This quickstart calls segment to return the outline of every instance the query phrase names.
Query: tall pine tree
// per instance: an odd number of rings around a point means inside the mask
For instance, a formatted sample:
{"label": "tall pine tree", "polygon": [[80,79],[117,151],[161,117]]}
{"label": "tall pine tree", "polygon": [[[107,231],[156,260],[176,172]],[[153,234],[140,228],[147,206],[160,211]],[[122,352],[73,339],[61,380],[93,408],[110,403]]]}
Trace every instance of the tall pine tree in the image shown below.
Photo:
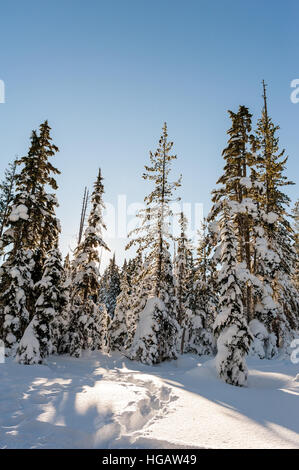
{"label": "tall pine tree", "polygon": [[0,239],[1,239],[3,231],[7,221],[7,217],[9,212],[9,207],[13,200],[14,194],[16,175],[16,165],[17,167],[16,160],[14,162],[9,164],[8,168],[6,169],[4,178],[0,185]]}
{"label": "tall pine tree", "polygon": [[[275,126],[269,116],[265,82],[263,82],[263,96],[264,104],[261,117],[257,126],[257,144],[258,152],[257,175],[258,181],[265,187],[259,198],[259,207],[262,212],[264,236],[267,242],[267,247],[273,254],[273,261],[267,274],[263,277],[263,282],[268,284],[273,301],[268,309],[265,305],[267,328],[277,336],[277,346],[282,346],[290,341],[291,331],[299,327],[299,303],[298,292],[294,285],[293,279],[296,266],[296,253],[293,246],[294,240],[294,234],[289,219],[288,207],[290,203],[289,197],[282,191],[283,187],[294,183],[288,180],[285,174],[286,163],[288,159],[285,155],[285,150],[280,150],[277,132],[280,126]],[[256,270],[259,271],[260,267],[256,262]]]}
{"label": "tall pine tree", "polygon": [[108,313],[112,319],[114,316],[116,306],[117,298],[121,291],[121,278],[119,268],[116,263],[115,254],[114,254],[109,263],[100,281],[99,292],[99,301],[105,305]]}
{"label": "tall pine tree", "polygon": [[237,264],[237,256],[238,244],[234,224],[237,224],[236,217],[231,214],[231,210],[225,202],[222,202],[223,208],[220,225],[221,253],[221,268],[218,279],[220,292],[220,297],[219,302],[220,312],[216,318],[214,327],[217,338],[217,344],[216,367],[220,377],[228,383],[233,385],[242,386],[246,385],[248,373],[245,358],[249,350],[252,338],[248,328],[246,318],[244,314],[243,307],[242,284],[238,275]]}
{"label": "tall pine tree", "polygon": [[217,297],[216,274],[216,268],[209,252],[209,237],[207,231],[206,223],[204,220],[199,245],[197,251],[197,257],[193,271],[193,285],[191,289],[192,294],[191,299],[191,310],[192,314],[189,323],[188,342],[187,340],[185,351],[195,353],[202,355],[208,355],[213,353],[215,348],[213,334],[213,325],[216,313],[218,301]]}
{"label": "tall pine tree", "polygon": [[40,127],[40,134],[33,130],[31,141],[31,145],[27,155],[15,162],[23,167],[16,178],[15,194],[7,215],[6,227],[1,240],[1,249],[5,254],[5,260],[1,267],[0,296],[0,309],[3,320],[2,335],[7,347],[15,347],[25,331],[26,327],[33,317],[36,299],[35,283],[41,280],[43,269],[43,265],[48,251],[54,247],[60,229],[58,220],[55,215],[55,209],[57,205],[55,194],[47,192],[48,188],[56,190],[57,184],[53,175],[60,173],[50,162],[49,158],[55,155],[58,149],[55,145],[51,143],[50,128],[46,120]]}
{"label": "tall pine tree", "polygon": [[146,208],[138,213],[141,220],[141,225],[131,233],[136,237],[130,241],[127,248],[137,243],[137,252],[146,254],[143,269],[143,281],[150,284],[151,288],[144,309],[139,311],[138,322],[130,352],[130,358],[139,360],[148,364],[157,363],[167,359],[176,358],[176,344],[178,329],[174,284],[171,259],[169,251],[169,242],[174,238],[170,232],[170,218],[172,214],[170,204],[173,200],[173,191],[180,186],[180,181],[170,182],[169,177],[172,161],[177,157],[171,154],[173,143],[168,140],[166,122],[163,127],[163,132],[159,141],[159,145],[155,153],[150,152],[150,166],[145,166],[146,171],[143,175],[144,179],[154,182],[154,188],[150,194],[145,197]]}
{"label": "tall pine tree", "polygon": [[56,247],[50,250],[44,265],[44,270],[42,279],[34,285],[38,295],[35,307],[35,315],[26,329],[18,348],[16,358],[19,363],[28,364],[34,364],[43,362],[46,357],[51,354],[59,351],[59,345],[61,341],[64,330],[65,311],[68,305],[68,289],[64,282],[64,271],[62,263],[62,257],[57,245]]}
{"label": "tall pine tree", "polygon": [[102,175],[100,169],[98,175],[91,198],[91,209],[87,224],[82,241],[77,247],[74,254],[73,269],[73,279],[71,297],[71,310],[70,339],[69,350],[72,355],[79,357],[83,349],[97,349],[102,347],[101,340],[103,333],[102,329],[107,322],[106,318],[107,313],[104,307],[99,308],[98,302],[99,282],[99,264],[100,262],[99,249],[103,248],[110,251],[103,239],[102,231],[106,229],[102,215],[104,204],[102,198],[104,191]]}

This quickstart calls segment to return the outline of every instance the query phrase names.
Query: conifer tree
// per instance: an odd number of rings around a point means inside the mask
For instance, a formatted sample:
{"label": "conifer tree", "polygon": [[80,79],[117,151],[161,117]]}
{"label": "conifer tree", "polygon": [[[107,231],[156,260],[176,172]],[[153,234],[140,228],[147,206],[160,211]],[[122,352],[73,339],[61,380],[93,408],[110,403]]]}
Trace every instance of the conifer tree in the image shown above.
{"label": "conifer tree", "polygon": [[57,185],[53,175],[60,173],[49,161],[50,157],[54,156],[59,149],[51,143],[50,128],[46,120],[40,127],[40,135],[33,131],[31,139],[31,145],[27,155],[16,161],[16,165],[23,165],[21,171],[16,177],[15,194],[7,215],[6,228],[2,236],[0,249],[5,253],[5,261],[2,265],[1,271],[0,290],[1,294],[0,299],[1,310],[3,317],[3,336],[7,346],[14,346],[9,340],[19,341],[23,334],[29,322],[33,318],[36,299],[34,284],[41,279],[44,260],[48,251],[54,246],[60,229],[58,220],[55,215],[55,209],[57,202],[54,194],[45,192],[47,187],[57,190]]}
{"label": "conifer tree", "polygon": [[7,352],[15,353],[18,343],[21,339],[26,328],[30,320],[30,314],[28,302],[28,294],[33,290],[34,286],[32,279],[32,272],[34,267],[34,263],[32,251],[27,249],[19,248],[14,256],[13,260],[10,258],[3,263],[1,269],[1,288],[0,293],[1,307],[0,336],[3,340],[5,344]]}
{"label": "conifer tree", "polygon": [[82,349],[94,349],[101,348],[101,313],[105,313],[103,308],[99,308],[98,303],[99,281],[99,248],[103,248],[110,251],[103,239],[102,232],[106,227],[103,221],[102,214],[104,207],[102,197],[104,190],[100,169],[94,186],[94,190],[91,197],[91,209],[87,225],[82,242],[78,245],[74,253],[73,270],[73,278],[71,298],[70,346],[69,344],[69,350],[72,355],[80,357]]}
{"label": "conifer tree", "polygon": [[65,329],[64,320],[64,311],[67,309],[68,301],[67,289],[64,283],[64,272],[62,264],[62,256],[57,246],[49,251],[47,258],[44,265],[44,270],[42,279],[34,285],[38,295],[35,307],[35,314],[33,318],[25,331],[18,348],[16,358],[19,363],[28,364],[32,364],[41,363],[49,355],[58,351],[62,333]]}
{"label": "conifer tree", "polygon": [[58,187],[53,175],[60,174],[59,170],[54,167],[49,160],[52,157],[59,151],[58,147],[51,142],[50,132],[51,128],[46,121],[40,125],[39,137],[34,130],[32,134],[31,146],[27,155],[16,162],[24,167],[17,179],[16,186],[17,191],[16,196],[16,202],[10,216],[10,220],[18,209],[17,204],[23,205],[27,208],[28,216],[27,221],[23,225],[20,237],[24,246],[34,250],[35,265],[33,276],[35,282],[40,281],[43,268],[43,263],[49,250],[54,247],[60,230],[60,225],[59,221],[55,215],[55,210],[58,205],[55,194],[46,192],[47,186],[55,191]]}
{"label": "conifer tree", "polygon": [[[251,192],[254,200],[254,209],[251,213],[253,223],[251,235],[252,267],[252,273],[247,278],[251,285],[252,299],[252,304],[254,308],[254,316],[249,323],[250,330],[254,337],[251,347],[250,353],[261,358],[266,358],[270,359],[277,354],[276,338],[271,329],[271,325],[273,318],[277,316],[279,305],[274,301],[272,284],[276,272],[279,259],[276,253],[271,249],[264,229],[265,213],[259,202],[261,197],[265,191],[264,185],[258,181],[256,173],[253,169],[252,186]],[[246,276],[246,272],[242,273]]]}
{"label": "conifer tree", "polygon": [[121,274],[120,287],[121,291],[117,298],[116,302],[116,306],[112,322],[111,323],[109,333],[110,342],[110,346],[112,350],[120,350],[120,351],[124,348],[128,335],[126,317],[131,305],[130,301],[131,289],[130,280],[130,276],[128,270],[128,265],[125,259]]}
{"label": "conifer tree", "polygon": [[[263,335],[264,349],[263,357],[273,357],[276,353],[276,346],[273,340],[273,330],[277,336],[278,326],[284,323],[284,317],[278,300],[279,296],[275,293],[278,275],[280,278],[282,270],[279,270],[279,254],[269,234],[277,224],[277,215],[272,211],[268,212],[266,201],[267,197],[267,191],[264,172],[268,171],[265,164],[266,158],[261,151],[265,143],[258,131],[255,138],[251,133],[251,116],[246,108],[240,106],[238,114],[231,113],[232,127],[228,132],[230,136],[228,145],[223,153],[226,163],[223,176],[217,181],[223,185],[213,193],[213,206],[209,218],[210,223],[209,230],[215,233],[209,238],[213,251],[213,264],[221,263],[220,250],[219,219],[223,214],[223,200],[235,216],[234,228],[237,239],[237,250],[238,274],[242,282],[242,293],[244,314],[258,343],[259,339]],[[291,298],[291,288],[284,291],[285,298]],[[259,350],[258,354],[261,358],[261,347],[257,347],[254,341],[252,350]],[[259,122],[260,132],[265,133],[265,126]],[[285,246],[290,247],[290,243],[286,241]],[[284,257],[290,257],[290,250]]]}
{"label": "conifer tree", "polygon": [[219,275],[220,303],[220,312],[216,318],[214,327],[217,338],[217,346],[216,367],[220,377],[228,383],[233,385],[242,386],[246,385],[248,375],[245,357],[249,351],[250,343],[252,338],[247,325],[243,310],[242,287],[237,271],[237,251],[238,247],[237,240],[235,233],[234,221],[236,217],[232,215],[228,205],[224,203],[220,226],[221,248],[221,270]]}
{"label": "conifer tree", "polygon": [[1,239],[3,231],[7,221],[7,217],[9,212],[9,207],[13,200],[14,194],[16,175],[16,165],[17,167],[16,160],[14,162],[9,164],[8,169],[6,169],[4,178],[0,185],[0,239]]}
{"label": "conifer tree", "polygon": [[197,252],[197,258],[196,263],[193,269],[193,285],[191,289],[191,310],[192,314],[189,321],[189,327],[188,340],[186,344],[185,352],[190,352],[202,355],[208,355],[213,353],[215,347],[213,333],[213,325],[215,318],[218,300],[217,297],[217,289],[215,276],[216,270],[212,259],[209,252],[209,246],[206,223],[205,220],[203,223],[202,232]]}
{"label": "conifer tree", "polygon": [[139,314],[144,308],[151,291],[152,286],[150,280],[150,276],[148,276],[147,264],[147,260],[143,261],[142,254],[138,253],[135,258],[129,261],[128,270],[128,277],[130,282],[131,290],[130,292],[128,309],[126,312],[126,321],[127,337],[124,344],[125,350],[129,350],[132,345],[138,322]]}
{"label": "conifer tree", "polygon": [[192,252],[191,249],[190,242],[187,238],[186,234],[187,226],[187,220],[182,211],[179,218],[180,230],[180,235],[177,240],[177,252],[174,261],[175,294],[177,305],[177,319],[181,329],[179,349],[182,355],[185,349],[186,335],[186,328],[188,331],[189,324],[189,320],[192,314],[191,308],[192,296],[194,284],[194,276]]}
{"label": "conifer tree", "polygon": [[109,352],[111,349],[111,339],[110,335],[111,329],[111,318],[107,311],[105,304],[101,303],[102,304],[98,304],[99,314],[99,324],[100,334],[99,345],[100,349],[104,352]]}
{"label": "conifer tree", "polygon": [[168,142],[167,126],[165,122],[158,148],[154,154],[150,151],[150,158],[151,166],[145,166],[146,171],[142,178],[154,182],[154,190],[145,198],[146,208],[138,213],[141,220],[141,225],[131,233],[136,237],[130,241],[127,248],[135,244],[138,246],[137,253],[146,253],[142,276],[145,283],[150,283],[151,287],[150,294],[146,298],[146,303],[143,310],[139,311],[138,322],[130,352],[130,357],[148,364],[157,363],[167,359],[176,358],[176,343],[179,326],[176,319],[177,315],[171,259],[169,251],[169,241],[173,238],[170,232],[170,223],[169,219],[172,214],[169,203],[173,200],[173,192],[180,184],[180,180],[176,182],[169,182],[171,163],[177,157],[170,154],[174,142]]}
{"label": "conifer tree", "polygon": [[64,301],[64,306],[61,310],[59,317],[56,317],[53,325],[53,329],[54,345],[55,353],[62,354],[69,352],[70,336],[70,309],[71,307],[70,302],[72,283],[72,267],[70,259],[69,252],[64,259],[63,264],[63,268],[61,280],[61,289]]}
{"label": "conifer tree", "polygon": [[[273,253],[272,257],[274,261],[270,267],[271,273],[264,276],[263,282],[268,284],[271,293],[272,301],[267,312],[267,328],[277,336],[277,346],[282,346],[289,341],[289,337],[293,334],[290,332],[298,327],[299,311],[299,303],[298,292],[294,285],[293,279],[296,266],[296,254],[293,246],[294,240],[294,234],[288,218],[289,214],[287,210],[290,203],[289,197],[280,188],[294,183],[288,180],[284,173],[288,157],[285,156],[285,150],[280,150],[277,134],[279,127],[274,125],[268,113],[268,107],[265,84],[263,81],[263,94],[264,104],[262,114],[257,126],[257,146],[259,153],[257,168],[258,181],[263,184],[265,189],[259,199],[259,205],[263,218],[263,228],[268,248]],[[261,269],[258,263],[255,264],[257,272]]]}
{"label": "conifer tree", "polygon": [[117,298],[121,291],[120,282],[120,274],[119,269],[116,263],[115,254],[114,254],[109,263],[101,279],[99,289],[99,299],[100,303],[104,303],[106,307],[108,313],[112,319],[115,311]]}
{"label": "conifer tree", "polygon": [[[250,245],[251,231],[253,225],[252,212],[256,209],[251,196],[251,189],[252,185],[251,176],[251,171],[253,166],[256,162],[255,152],[256,146],[255,138],[251,132],[252,128],[251,115],[245,106],[240,106],[237,114],[229,110],[229,114],[232,121],[232,125],[228,132],[229,138],[227,147],[223,150],[223,157],[226,163],[223,174],[216,183],[220,185],[219,189],[214,190],[212,199],[214,203],[213,207],[209,216],[209,221],[215,221],[221,210],[222,206],[221,202],[228,198],[232,208],[236,215],[236,226],[238,241],[237,253],[238,261],[243,263],[248,271],[252,272],[251,243]],[[251,285],[247,284],[244,288],[244,303],[245,311],[248,321],[253,318],[253,310]]]}
{"label": "conifer tree", "polygon": [[65,277],[65,279],[70,279],[72,274],[72,267],[71,265],[70,256],[68,252],[64,259],[63,265]]}

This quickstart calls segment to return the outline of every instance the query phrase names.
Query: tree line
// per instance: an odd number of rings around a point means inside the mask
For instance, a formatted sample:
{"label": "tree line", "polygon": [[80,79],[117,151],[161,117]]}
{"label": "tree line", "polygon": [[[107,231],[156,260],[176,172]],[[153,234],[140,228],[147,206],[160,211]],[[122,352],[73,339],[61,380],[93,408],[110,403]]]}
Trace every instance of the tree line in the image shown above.
{"label": "tree line", "polygon": [[[50,354],[69,354],[78,358],[84,350],[120,351],[129,358],[149,365],[176,358],[180,354],[191,352],[200,355],[216,355],[215,362],[219,376],[228,383],[241,386],[246,384],[248,372],[245,358],[249,354],[268,359],[290,351],[290,343],[299,330],[299,275],[298,266],[299,201],[290,215],[290,200],[282,188],[293,183],[285,176],[287,157],[279,145],[278,130],[268,113],[266,88],[263,82],[264,101],[261,115],[254,130],[251,115],[247,107],[241,105],[236,112],[229,111],[230,123],[227,146],[223,151],[224,169],[212,193],[212,208],[203,225],[198,246],[194,247],[187,236],[187,219],[183,212],[179,213],[180,233],[176,237],[170,231],[171,205],[182,182],[171,178],[171,164],[177,157],[172,153],[173,142],[169,140],[166,122],[156,150],[151,152],[142,177],[148,182],[152,189],[145,198],[145,208],[139,211],[140,225],[129,234],[127,249],[136,246],[136,255],[118,268],[114,255],[102,276],[99,272],[100,250],[110,250],[103,238],[105,229],[103,196],[104,192],[103,177],[99,168],[90,199],[90,209],[85,229],[81,218],[78,244],[71,259],[69,253],[63,261],[59,246],[60,224],[55,212],[58,204],[55,194],[57,189],[56,176],[61,172],[50,163],[59,150],[53,143],[50,134],[51,129],[47,121],[40,125],[39,132],[33,130],[27,155],[14,161],[9,167],[0,186],[0,251],[2,258],[0,273],[0,337],[4,341],[7,353],[23,364],[43,363]],[[175,256],[169,251],[173,242],[176,247]],[[85,195],[83,203],[84,217],[87,208]]]}

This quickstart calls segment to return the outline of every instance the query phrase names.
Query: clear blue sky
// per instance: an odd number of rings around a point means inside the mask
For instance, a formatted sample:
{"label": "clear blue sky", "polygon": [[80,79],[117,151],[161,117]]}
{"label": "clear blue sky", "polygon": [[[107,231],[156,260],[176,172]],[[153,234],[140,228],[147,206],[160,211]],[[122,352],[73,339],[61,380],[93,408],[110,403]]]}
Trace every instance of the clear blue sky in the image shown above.
{"label": "clear blue sky", "polygon": [[[221,152],[226,143],[229,124],[227,109],[236,110],[239,104],[248,105],[256,120],[262,107],[261,80],[268,82],[269,109],[274,122],[281,124],[280,141],[289,156],[288,175],[298,181],[299,121],[299,106],[290,101],[290,81],[299,77],[299,46],[298,25],[299,5],[298,1],[240,0],[213,1],[191,0],[105,0],[53,0],[44,2],[28,0],[1,3],[0,56],[0,77],[6,84],[6,104],[0,104],[0,174],[13,157],[27,153],[31,131],[47,118],[52,128],[53,140],[61,149],[54,163],[63,173],[58,179],[60,187],[58,194],[60,205],[58,213],[63,227],[61,242],[64,254],[77,233],[83,189],[85,185],[91,186],[100,165],[105,179],[106,201],[116,204],[118,194],[127,194],[128,203],[141,201],[150,188],[141,178],[143,166],[148,160],[148,150],[155,149],[163,122],[167,120],[170,136],[174,141],[178,158],[173,175],[183,172],[183,186],[180,192],[185,202],[203,202],[205,214],[210,208],[210,194],[223,167]],[[119,262],[122,257],[122,241],[111,240],[111,248],[119,247]],[[294,201],[299,195],[295,185],[287,191]]]}

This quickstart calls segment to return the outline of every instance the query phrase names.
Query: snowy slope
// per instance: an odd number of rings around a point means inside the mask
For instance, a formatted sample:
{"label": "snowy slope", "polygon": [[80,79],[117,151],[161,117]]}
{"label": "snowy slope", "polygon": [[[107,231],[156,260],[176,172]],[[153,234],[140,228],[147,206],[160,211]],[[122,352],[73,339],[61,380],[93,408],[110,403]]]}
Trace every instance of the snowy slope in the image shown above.
{"label": "snowy slope", "polygon": [[233,387],[222,382],[216,376],[214,361],[192,355],[185,355],[177,360],[152,367],[131,362],[117,354],[109,356],[98,353],[86,353],[82,358],[76,359],[65,356],[52,357],[46,366],[22,366],[9,361],[5,364],[0,364],[0,448],[182,448],[186,447],[233,448],[299,448],[299,380],[295,380],[299,366],[287,361],[248,360],[249,370],[249,388]]}

